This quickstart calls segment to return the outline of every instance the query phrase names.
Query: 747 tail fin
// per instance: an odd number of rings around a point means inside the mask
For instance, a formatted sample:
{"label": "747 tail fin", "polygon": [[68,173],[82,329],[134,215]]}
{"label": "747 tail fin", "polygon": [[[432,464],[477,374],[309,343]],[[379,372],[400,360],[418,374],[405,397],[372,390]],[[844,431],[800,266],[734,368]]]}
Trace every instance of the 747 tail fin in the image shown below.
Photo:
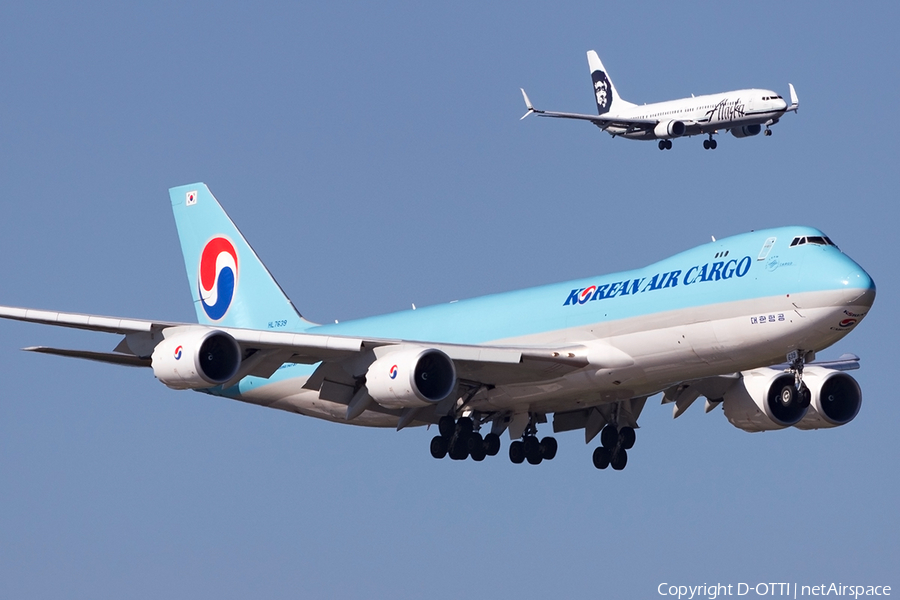
{"label": "747 tail fin", "polygon": [[314,325],[302,317],[204,183],[195,183],[172,188],[169,192],[193,300],[199,323],[229,327],[256,329],[275,329],[285,331],[303,331]]}

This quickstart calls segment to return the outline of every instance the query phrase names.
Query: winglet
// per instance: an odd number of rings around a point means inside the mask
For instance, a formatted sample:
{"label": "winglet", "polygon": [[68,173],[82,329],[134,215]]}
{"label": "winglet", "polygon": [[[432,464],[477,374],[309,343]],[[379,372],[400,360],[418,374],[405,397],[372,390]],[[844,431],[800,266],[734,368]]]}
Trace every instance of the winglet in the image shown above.
{"label": "winglet", "polygon": [[522,120],[531,114],[537,112],[534,108],[524,89],[520,88],[528,111],[519,119]]}
{"label": "winglet", "polygon": [[786,111],[794,111],[796,114],[798,111],[799,103],[798,98],[793,85],[789,83],[789,88],[790,94],[791,104]]}

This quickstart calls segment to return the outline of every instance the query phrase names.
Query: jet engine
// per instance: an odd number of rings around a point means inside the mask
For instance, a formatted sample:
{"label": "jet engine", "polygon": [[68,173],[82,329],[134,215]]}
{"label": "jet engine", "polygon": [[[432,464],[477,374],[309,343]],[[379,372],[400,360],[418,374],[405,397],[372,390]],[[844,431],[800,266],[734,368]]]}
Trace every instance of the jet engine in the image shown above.
{"label": "jet engine", "polygon": [[390,352],[380,357],[370,365],[366,374],[366,386],[370,396],[379,404],[387,408],[397,408],[420,407],[439,402],[447,398],[456,387],[456,373],[453,361],[443,352],[436,349],[417,347],[407,348]]}
{"label": "jet engine", "polygon": [[753,124],[739,127],[732,128],[731,131],[732,135],[737,138],[741,138],[753,136],[758,135],[761,131],[761,124]]}
{"label": "jet engine", "polygon": [[811,391],[811,402],[810,409],[807,414],[795,427],[806,430],[841,426],[853,420],[858,413],[861,405],[861,389],[853,377],[841,371],[812,366],[808,366],[804,371],[803,379]]}
{"label": "jet engine", "polygon": [[749,432],[753,432],[782,429],[799,423],[807,413],[809,405],[809,396],[800,393],[796,388],[794,375],[785,371],[768,368],[761,368],[743,372],[741,380],[737,381],[725,394],[723,400],[724,411],[728,419],[734,426]]}
{"label": "jet engine", "polygon": [[175,389],[204,389],[225,383],[237,374],[242,358],[241,348],[235,339],[227,333],[215,330],[196,328],[180,329],[180,331],[166,330],[165,339],[155,347],[151,357],[151,362],[155,377],[169,387]]}
{"label": "jet engine", "polygon": [[658,138],[674,138],[681,137],[685,132],[685,125],[682,121],[674,120],[662,121],[655,126],[654,131],[654,135]]}

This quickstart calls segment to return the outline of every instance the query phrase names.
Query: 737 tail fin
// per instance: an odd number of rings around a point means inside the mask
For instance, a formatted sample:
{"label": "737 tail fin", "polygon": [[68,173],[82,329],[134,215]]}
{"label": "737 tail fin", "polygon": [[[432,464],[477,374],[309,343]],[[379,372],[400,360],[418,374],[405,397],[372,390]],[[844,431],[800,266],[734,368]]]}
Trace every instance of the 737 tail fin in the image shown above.
{"label": "737 tail fin", "polygon": [[620,109],[635,106],[634,104],[621,99],[605,68],[594,50],[589,50],[587,56],[591,75],[595,98],[599,115],[603,115],[610,112],[614,114]]}
{"label": "737 tail fin", "polygon": [[302,331],[314,325],[299,314],[296,309],[205,184],[196,183],[172,188],[169,191],[198,322],[202,324],[241,328]]}

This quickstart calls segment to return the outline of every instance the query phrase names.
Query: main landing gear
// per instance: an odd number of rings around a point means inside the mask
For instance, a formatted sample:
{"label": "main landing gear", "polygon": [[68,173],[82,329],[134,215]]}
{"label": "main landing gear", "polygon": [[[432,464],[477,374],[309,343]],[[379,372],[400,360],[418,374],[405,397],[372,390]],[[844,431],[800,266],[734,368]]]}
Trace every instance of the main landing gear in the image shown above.
{"label": "main landing gear", "polygon": [[660,140],[658,144],[658,148],[661,150],[668,150],[672,149],[672,141],[670,140]]}
{"label": "main landing gear", "polygon": [[499,452],[501,444],[499,435],[492,433],[482,436],[475,428],[475,423],[471,417],[462,417],[458,420],[449,415],[441,418],[439,422],[439,430],[440,434],[432,439],[430,446],[431,455],[438,460],[448,455],[453,460],[464,460],[469,457],[478,462],[482,461],[487,456],[494,456]]}
{"label": "main landing gear", "polygon": [[595,449],[593,456],[593,464],[598,469],[606,469],[609,465],[615,470],[623,470],[627,463],[627,450],[633,447],[636,439],[635,430],[631,427],[618,428],[612,424],[608,424],[601,432],[601,446]]}
{"label": "main landing gear", "polygon": [[704,149],[711,149],[713,150],[717,148],[717,141],[713,138],[713,134],[709,133],[709,140],[704,140],[703,145]]}
{"label": "main landing gear", "polygon": [[[494,456],[498,454],[501,446],[500,436],[494,432],[483,436],[475,429],[481,424],[467,416],[456,419],[449,415],[441,418],[439,422],[439,435],[433,438],[430,445],[430,450],[433,457],[439,459],[449,456],[452,460],[463,460],[470,458],[477,462],[484,460],[486,456]],[[536,426],[530,422],[521,439],[511,442],[509,449],[510,460],[515,464],[526,462],[535,466],[545,460],[551,460],[556,456],[558,447],[556,439],[548,436],[538,440]]]}
{"label": "main landing gear", "polygon": [[510,460],[515,464],[520,464],[526,461],[533,466],[539,464],[544,460],[551,460],[556,456],[558,447],[556,439],[549,436],[545,437],[539,441],[537,437],[537,431],[536,426],[530,422],[525,431],[521,440],[514,441],[510,444],[509,451]]}

